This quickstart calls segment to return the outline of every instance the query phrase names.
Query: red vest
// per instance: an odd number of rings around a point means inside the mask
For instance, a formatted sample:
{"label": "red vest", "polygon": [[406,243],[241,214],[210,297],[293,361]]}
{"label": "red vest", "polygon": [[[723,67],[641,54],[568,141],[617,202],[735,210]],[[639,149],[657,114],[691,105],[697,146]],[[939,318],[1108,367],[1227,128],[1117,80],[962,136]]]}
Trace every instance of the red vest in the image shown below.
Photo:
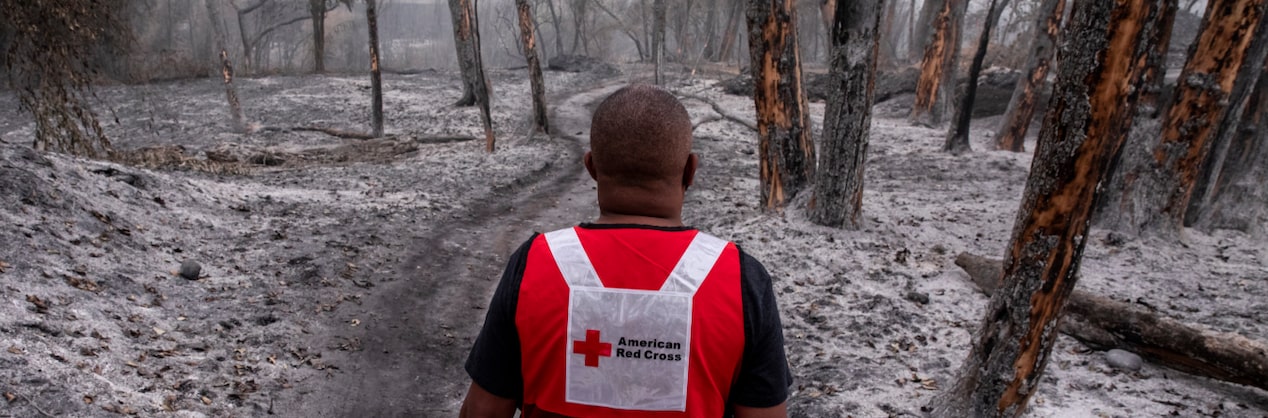
{"label": "red vest", "polygon": [[[744,343],[744,327],[740,291],[740,267],[738,249],[731,243],[726,243],[717,260],[691,299],[691,316],[685,412],[669,411],[634,411],[566,402],[565,397],[566,364],[572,356],[585,357],[585,366],[602,367],[604,361],[616,353],[618,341],[606,341],[610,336],[594,333],[569,340],[569,288],[544,235],[539,235],[530,248],[517,302],[516,321],[522,352],[522,372],[524,379],[524,417],[545,416],[676,417],[719,417],[724,414],[731,385],[740,365]],[[576,234],[604,288],[654,291],[661,288],[698,231],[667,231],[643,228],[577,228]]]}

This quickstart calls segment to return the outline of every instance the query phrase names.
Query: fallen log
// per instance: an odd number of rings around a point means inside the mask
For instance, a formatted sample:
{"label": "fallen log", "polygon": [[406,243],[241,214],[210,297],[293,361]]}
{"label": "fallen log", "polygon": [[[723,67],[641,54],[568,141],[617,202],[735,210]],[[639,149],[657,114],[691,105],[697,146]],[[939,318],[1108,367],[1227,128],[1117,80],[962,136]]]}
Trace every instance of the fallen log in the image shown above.
{"label": "fallen log", "polygon": [[[1133,352],[1154,363],[1187,373],[1268,390],[1268,344],[1246,338],[1237,334],[1213,331],[1163,317],[1152,311],[1075,289],[1069,297],[1062,319],[1060,331],[1095,349],[1102,350],[1117,348]],[[954,262],[966,271],[980,290],[989,296],[995,289],[1003,274],[1002,261],[961,252]]]}

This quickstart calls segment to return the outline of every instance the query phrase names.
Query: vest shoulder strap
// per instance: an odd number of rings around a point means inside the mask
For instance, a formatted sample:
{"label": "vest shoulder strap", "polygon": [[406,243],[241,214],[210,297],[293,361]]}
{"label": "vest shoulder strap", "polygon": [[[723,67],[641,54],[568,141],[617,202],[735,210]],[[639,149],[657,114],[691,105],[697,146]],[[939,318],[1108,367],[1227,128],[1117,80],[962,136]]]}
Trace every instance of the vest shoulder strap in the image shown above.
{"label": "vest shoulder strap", "polygon": [[578,236],[574,228],[566,228],[544,234],[546,241],[563,277],[570,287],[603,287],[593,266],[580,243]]}
{"label": "vest shoulder strap", "polygon": [[663,285],[661,291],[684,293],[694,293],[712,270],[727,244],[724,240],[702,232],[698,232],[676,265]]}
{"label": "vest shoulder strap", "polygon": [[[728,242],[703,232],[697,233],[661,287],[660,291],[667,292],[693,294],[712,270]],[[563,277],[570,287],[604,287],[601,282],[589,258],[581,244],[575,228],[566,228],[544,234],[546,241]]]}

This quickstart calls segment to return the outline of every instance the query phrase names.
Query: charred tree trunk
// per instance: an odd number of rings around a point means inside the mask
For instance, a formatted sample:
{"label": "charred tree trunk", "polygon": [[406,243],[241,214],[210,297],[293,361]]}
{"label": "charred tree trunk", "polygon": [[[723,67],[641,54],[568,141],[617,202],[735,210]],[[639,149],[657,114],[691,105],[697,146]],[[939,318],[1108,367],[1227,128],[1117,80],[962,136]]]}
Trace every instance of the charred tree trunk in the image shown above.
{"label": "charred tree trunk", "polygon": [[661,73],[661,65],[664,53],[665,28],[666,24],[665,19],[666,11],[665,0],[653,0],[653,31],[652,38],[651,53],[654,69],[654,82],[657,86],[662,84]]}
{"label": "charred tree trunk", "polygon": [[688,23],[694,4],[694,0],[681,0],[680,9],[676,11],[677,18],[674,19],[675,45],[673,54],[668,54],[672,57],[671,59],[681,62],[686,61],[686,54],[690,51],[694,49],[694,42],[689,29]]}
{"label": "charred tree trunk", "polygon": [[573,8],[574,35],[571,47],[573,54],[577,54],[579,45],[588,56],[588,40],[586,36],[586,28],[587,6],[590,0],[576,0],[572,2]]}
{"label": "charred tree trunk", "polygon": [[750,56],[750,67],[755,85],[754,97],[759,138],[759,163],[762,207],[769,211],[779,209],[808,183],[814,173],[815,152],[803,86],[796,27],[796,14],[793,2],[788,0],[748,0],[747,19]]}
{"label": "charred tree trunk", "polygon": [[[1240,230],[1258,238],[1268,237],[1268,77],[1261,76],[1248,103],[1239,129],[1234,138],[1225,169],[1216,185],[1219,189],[1218,198],[1211,207],[1209,216],[1203,217],[1197,227],[1210,230],[1215,228]],[[1268,71],[1268,64],[1263,70]]]}
{"label": "charred tree trunk", "polygon": [[366,13],[368,25],[369,47],[371,70],[372,104],[372,121],[374,138],[383,136],[384,126],[381,73],[380,69],[380,62],[379,43],[376,10],[376,0],[366,0]]}
{"label": "charred tree trunk", "polygon": [[973,345],[954,386],[931,402],[932,416],[964,417],[1021,416],[1041,377],[1056,339],[1060,313],[1076,283],[1078,266],[1086,241],[1093,201],[1111,158],[1123,141],[1122,131],[1130,124],[1135,99],[1130,81],[1138,80],[1140,69],[1135,55],[1145,42],[1143,26],[1151,14],[1150,2],[1086,0],[1076,2],[1059,60],[1061,64],[1051,104],[1040,133],[1040,138],[1005,259],[1000,287],[992,298],[981,327],[973,336]]}
{"label": "charred tree trunk", "polygon": [[544,98],[545,88],[539,59],[536,46],[536,30],[531,7],[527,0],[516,0],[521,39],[523,50],[527,63],[530,75],[535,127],[540,132],[549,133],[549,128],[547,116],[547,111]]}
{"label": "charred tree trunk", "polygon": [[885,9],[878,35],[879,41],[881,45],[878,54],[878,65],[884,68],[893,68],[897,61],[897,38],[894,33],[894,23],[898,10],[896,1],[891,1],[885,5]]}
{"label": "charred tree trunk", "polygon": [[832,27],[831,74],[832,86],[825,111],[824,130],[813,197],[810,203],[810,219],[819,224],[856,230],[860,227],[861,200],[863,191],[864,169],[871,124],[871,113],[880,36],[879,27],[885,0],[844,2],[835,9],[834,23]]}
{"label": "charred tree trunk", "polygon": [[703,37],[705,42],[705,46],[701,52],[701,58],[708,59],[714,56],[714,52],[717,48],[718,44],[717,33],[717,24],[718,4],[719,0],[709,0],[705,6],[706,12],[706,17],[703,30]]}
{"label": "charred tree trunk", "polygon": [[[938,10],[942,10],[948,0],[924,0],[918,13],[913,9],[912,13],[915,13],[915,20],[909,41],[909,60],[913,62],[920,61],[923,57],[924,52],[931,40],[930,35],[931,25]],[[913,1],[913,8],[916,3]]]}
{"label": "charred tree trunk", "polygon": [[1215,128],[1212,139],[1212,148],[1204,162],[1196,180],[1184,221],[1184,226],[1192,226],[1204,218],[1208,217],[1213,204],[1219,197],[1217,184],[1225,174],[1228,159],[1232,145],[1249,101],[1259,98],[1251,91],[1261,77],[1264,69],[1263,63],[1268,57],[1268,18],[1261,18],[1260,27],[1252,40],[1245,60],[1229,95],[1227,101],[1230,106]]}
{"label": "charred tree trunk", "polygon": [[563,42],[562,40],[563,36],[557,12],[554,4],[554,0],[545,0],[551,16],[553,28],[555,32],[554,41],[555,39],[556,49],[555,54],[556,56],[564,54]]}
{"label": "charred tree trunk", "polygon": [[[835,19],[835,11],[837,7],[837,0],[819,0],[820,4],[819,8],[821,21],[826,33],[829,35],[825,37],[825,42],[827,45],[827,50],[832,51],[834,39],[832,35],[833,31],[833,26]],[[828,52],[828,55],[831,56],[832,52]]]}
{"label": "charred tree trunk", "polygon": [[481,51],[476,0],[449,0],[449,7],[452,19],[457,59],[462,76],[463,90],[462,95],[454,105],[459,106],[470,106],[479,104],[479,97],[482,84],[487,86],[487,82],[484,78],[481,60]]}
{"label": "charred tree trunk", "polygon": [[[254,67],[252,61],[252,45],[250,41],[250,37],[247,34],[245,15],[250,11],[245,12],[241,9],[238,9],[236,3],[230,3],[235,9],[237,17],[238,28],[240,40],[243,48],[243,56],[246,70],[249,74]],[[258,4],[262,5],[265,3],[260,3]]]}
{"label": "charred tree trunk", "polygon": [[215,37],[216,50],[218,51],[221,68],[220,72],[225,86],[233,130],[238,133],[246,133],[246,129],[239,99],[233,81],[233,66],[226,49],[226,31],[220,16],[216,0],[205,0],[208,15]]}
{"label": "charred tree trunk", "polygon": [[1163,104],[1159,102],[1164,85],[1166,70],[1166,58],[1169,51],[1171,35],[1178,6],[1178,0],[1162,0],[1160,4],[1160,12],[1157,18],[1157,29],[1150,41],[1152,46],[1146,58],[1146,68],[1142,76],[1141,87],[1142,91],[1138,103],[1138,109],[1145,117],[1156,118],[1162,110]]}
{"label": "charred tree trunk", "polygon": [[718,62],[729,60],[732,51],[736,48],[737,34],[738,34],[741,21],[742,11],[744,7],[744,1],[740,0],[729,0],[731,4],[720,44],[718,49],[713,57],[713,61]]}
{"label": "charred tree trunk", "polygon": [[[1268,345],[1236,334],[1215,332],[1175,321],[1126,303],[1075,290],[1071,294],[1064,309],[1060,331],[1095,349],[1106,350],[1116,348],[1131,351],[1157,364],[1187,373],[1268,390]],[[989,296],[994,293],[1002,273],[1002,261],[961,252],[954,262],[966,270],[979,289]]]}
{"label": "charred tree trunk", "polygon": [[972,115],[972,110],[975,100],[978,79],[980,75],[990,38],[990,34],[1007,4],[1009,0],[991,0],[983,28],[980,35],[978,46],[970,66],[968,78],[964,89],[960,94],[952,127],[949,129],[943,150],[957,155],[971,150],[969,139],[969,133]]}
{"label": "charred tree trunk", "polygon": [[916,96],[910,116],[909,121],[915,124],[930,126],[937,126],[941,124],[950,100],[950,92],[953,88],[960,47],[963,19],[969,0],[945,0],[932,21],[934,31],[924,51],[919,79],[917,83]]}
{"label": "charred tree trunk", "polygon": [[312,25],[314,68],[314,73],[325,73],[324,56],[325,51],[324,28],[325,18],[327,11],[325,4],[325,0],[309,0],[309,9],[311,17]]}
{"label": "charred tree trunk", "polygon": [[1034,116],[1039,94],[1043,88],[1056,51],[1056,40],[1064,14],[1065,0],[1043,0],[1039,10],[1035,36],[1025,68],[1015,87],[1005,114],[996,136],[996,145],[998,149],[1019,152],[1023,151],[1025,137]]}
{"label": "charred tree trunk", "polygon": [[916,43],[916,29],[915,18],[917,13],[916,8],[916,0],[910,0],[908,10],[907,29],[906,27],[907,37],[906,62],[909,63],[914,62],[913,51],[917,50]]}
{"label": "charred tree trunk", "polygon": [[482,122],[485,133],[487,152],[494,152],[495,144],[490,111],[490,89],[483,68],[480,45],[479,29],[476,0],[449,0],[449,5],[454,22],[454,32],[464,87],[464,94],[454,106],[468,106],[474,104],[480,108]]}
{"label": "charred tree trunk", "polygon": [[1118,201],[1108,203],[1113,221],[1109,226],[1132,235],[1146,233],[1164,236],[1176,236],[1184,224],[1185,216],[1199,176],[1201,165],[1207,158],[1228,112],[1235,112],[1238,104],[1234,85],[1244,85],[1247,80],[1238,80],[1239,73],[1250,57],[1265,46],[1263,41],[1254,42],[1264,25],[1265,0],[1217,0],[1210,2],[1197,37],[1190,48],[1189,57],[1181,73],[1173,102],[1166,113],[1157,142],[1143,144],[1148,153],[1141,158],[1124,159],[1122,167],[1127,169],[1115,185],[1121,193]]}
{"label": "charred tree trunk", "polygon": [[[35,151],[62,152],[85,157],[109,158],[116,155],[93,104],[100,104],[95,89],[101,72],[109,69],[111,64],[105,58],[106,54],[125,53],[128,42],[121,42],[134,36],[129,3],[116,1],[59,1],[55,2],[5,1],[0,7],[0,69],[6,104],[11,97],[17,100],[17,106],[5,105],[6,110],[29,113],[34,124],[30,137],[23,138]],[[20,181],[13,178],[4,178],[7,195],[9,181]],[[210,59],[214,55],[207,51],[201,58]],[[0,137],[0,142],[11,143]]]}

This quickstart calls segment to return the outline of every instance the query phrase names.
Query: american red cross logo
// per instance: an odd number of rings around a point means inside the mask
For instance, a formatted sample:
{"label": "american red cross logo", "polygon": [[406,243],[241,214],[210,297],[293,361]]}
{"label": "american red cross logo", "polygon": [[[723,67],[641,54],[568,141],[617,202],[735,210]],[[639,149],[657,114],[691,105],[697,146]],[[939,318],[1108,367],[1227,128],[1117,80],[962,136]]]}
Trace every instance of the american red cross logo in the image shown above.
{"label": "american red cross logo", "polygon": [[583,354],[585,357],[585,366],[590,367],[598,367],[599,363],[599,356],[610,357],[612,350],[612,343],[600,342],[600,331],[596,330],[586,330],[586,340],[574,340],[573,349],[573,354]]}

